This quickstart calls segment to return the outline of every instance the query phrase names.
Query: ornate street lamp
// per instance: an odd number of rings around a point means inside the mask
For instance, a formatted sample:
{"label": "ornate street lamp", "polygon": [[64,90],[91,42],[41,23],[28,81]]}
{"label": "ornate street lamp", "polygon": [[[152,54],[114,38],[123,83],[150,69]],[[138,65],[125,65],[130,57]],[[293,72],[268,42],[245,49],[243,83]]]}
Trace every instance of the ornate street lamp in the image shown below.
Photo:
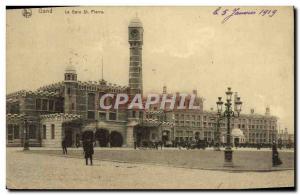
{"label": "ornate street lamp", "polygon": [[215,139],[214,150],[217,151],[221,151],[220,146],[220,122],[223,118],[221,116],[220,112],[218,112],[216,117],[212,118],[212,120],[216,121],[215,126]]}
{"label": "ornate street lamp", "polygon": [[223,118],[227,119],[227,122],[226,145],[224,153],[225,159],[224,166],[228,167],[232,167],[233,165],[232,158],[231,139],[231,129],[230,122],[231,118],[238,117],[241,111],[242,106],[242,102],[240,99],[240,97],[237,97],[234,103],[236,107],[236,114],[232,109],[232,102],[231,104],[232,98],[232,94],[233,94],[230,87],[227,88],[229,89],[225,92],[226,96],[225,110],[222,114],[222,104],[223,106],[222,98],[220,97],[218,97],[218,101],[216,102],[218,111],[218,118]]}

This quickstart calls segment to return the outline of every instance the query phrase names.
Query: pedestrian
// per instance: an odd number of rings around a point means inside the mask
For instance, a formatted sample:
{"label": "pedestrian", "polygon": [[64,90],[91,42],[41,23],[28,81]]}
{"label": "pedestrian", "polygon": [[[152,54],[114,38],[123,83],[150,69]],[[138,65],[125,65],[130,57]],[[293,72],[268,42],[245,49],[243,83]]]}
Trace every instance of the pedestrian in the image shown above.
{"label": "pedestrian", "polygon": [[137,143],[138,142],[134,141],[134,148],[136,151],[137,147]]}
{"label": "pedestrian", "polygon": [[84,154],[86,162],[86,165],[88,165],[88,159],[90,159],[90,165],[93,165],[93,160],[92,162],[93,158],[94,151],[93,146],[94,148],[93,143],[94,142],[90,139],[85,139],[83,142],[83,146]]}
{"label": "pedestrian", "polygon": [[65,155],[67,155],[67,146],[66,139],[65,137],[62,141],[62,147],[64,156]]}
{"label": "pedestrian", "polygon": [[76,136],[76,145],[75,143],[76,147],[77,149],[80,145],[80,137],[78,133]]}

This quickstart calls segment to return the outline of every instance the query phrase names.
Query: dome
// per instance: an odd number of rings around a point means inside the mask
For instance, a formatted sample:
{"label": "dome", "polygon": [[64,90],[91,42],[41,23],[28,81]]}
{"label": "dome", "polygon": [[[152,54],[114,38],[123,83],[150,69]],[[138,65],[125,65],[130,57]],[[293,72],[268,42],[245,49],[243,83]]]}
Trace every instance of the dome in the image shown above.
{"label": "dome", "polygon": [[231,135],[234,137],[244,137],[244,135],[242,131],[240,129],[236,128],[232,130]]}
{"label": "dome", "polygon": [[138,27],[142,28],[143,27],[142,23],[138,17],[136,17],[132,19],[129,24],[129,27]]}
{"label": "dome", "polygon": [[71,73],[76,74],[76,70],[74,66],[70,65],[68,65],[65,70],[66,73]]}

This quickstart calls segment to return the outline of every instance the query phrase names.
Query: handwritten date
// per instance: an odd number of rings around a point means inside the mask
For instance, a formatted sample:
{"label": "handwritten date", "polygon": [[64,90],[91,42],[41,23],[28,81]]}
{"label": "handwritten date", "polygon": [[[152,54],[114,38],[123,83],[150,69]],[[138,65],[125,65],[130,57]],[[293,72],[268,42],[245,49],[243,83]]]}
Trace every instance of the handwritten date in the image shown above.
{"label": "handwritten date", "polygon": [[213,11],[212,14],[215,15],[224,16],[224,17],[221,23],[223,24],[225,23],[234,16],[247,15],[257,15],[265,17],[273,17],[277,12],[277,10],[276,9],[272,10],[272,9],[250,10],[243,10],[240,8],[239,7],[231,9],[219,7]]}

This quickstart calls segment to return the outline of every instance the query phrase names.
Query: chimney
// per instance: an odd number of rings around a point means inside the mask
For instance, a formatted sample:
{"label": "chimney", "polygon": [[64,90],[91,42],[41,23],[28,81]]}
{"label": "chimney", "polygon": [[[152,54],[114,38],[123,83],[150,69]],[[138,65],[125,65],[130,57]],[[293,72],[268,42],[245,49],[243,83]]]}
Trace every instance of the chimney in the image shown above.
{"label": "chimney", "polygon": [[253,108],[250,110],[251,114],[254,114],[254,109]]}
{"label": "chimney", "polygon": [[167,92],[167,87],[165,86],[163,86],[163,94],[166,94]]}
{"label": "chimney", "polygon": [[269,116],[270,114],[270,110],[269,106],[265,108],[267,109],[266,110],[265,115]]}
{"label": "chimney", "polygon": [[193,95],[194,93],[197,97],[197,90],[195,88],[193,91]]}

